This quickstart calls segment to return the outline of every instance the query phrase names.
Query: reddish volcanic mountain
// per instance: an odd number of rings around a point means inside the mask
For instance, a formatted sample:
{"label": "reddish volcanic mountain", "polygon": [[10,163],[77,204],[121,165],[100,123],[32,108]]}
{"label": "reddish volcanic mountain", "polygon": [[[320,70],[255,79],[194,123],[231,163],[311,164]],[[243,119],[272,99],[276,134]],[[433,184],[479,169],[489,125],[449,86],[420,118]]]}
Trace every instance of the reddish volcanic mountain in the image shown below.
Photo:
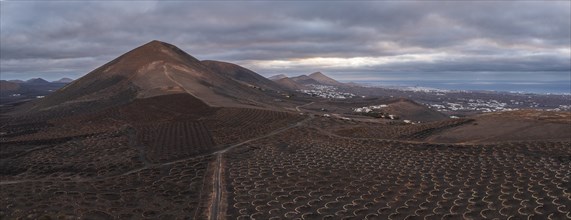
{"label": "reddish volcanic mountain", "polygon": [[33,106],[26,106],[31,112],[58,109],[72,109],[78,105],[89,106],[93,108],[110,106],[129,102],[135,99],[147,98],[156,96],[185,93],[189,94],[211,106],[237,107],[258,106],[265,106],[264,100],[271,100],[264,92],[251,87],[254,86],[269,89],[279,89],[276,84],[251,71],[234,64],[212,61],[202,62],[173,45],[158,41],[152,41],[131,51],[96,69],[43,99],[38,102],[32,103]]}

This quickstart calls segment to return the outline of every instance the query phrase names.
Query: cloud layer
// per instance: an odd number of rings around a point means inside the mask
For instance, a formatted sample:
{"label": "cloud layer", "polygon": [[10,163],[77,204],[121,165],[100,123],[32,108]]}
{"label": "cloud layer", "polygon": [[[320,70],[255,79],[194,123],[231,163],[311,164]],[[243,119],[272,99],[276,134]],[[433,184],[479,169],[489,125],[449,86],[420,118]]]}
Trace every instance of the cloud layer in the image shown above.
{"label": "cloud layer", "polygon": [[292,75],[321,71],[340,79],[471,79],[484,77],[491,79],[569,80],[571,72],[571,3],[567,1],[551,2],[511,2],[507,1],[439,2],[343,2],[302,1],[250,2],[153,2],[149,1],[137,2],[72,2],[20,2],[2,1],[0,9],[0,54],[2,79],[41,77],[53,79],[65,76],[78,77],[131,49],[154,39],[165,41],[176,45],[199,59],[211,59],[235,62],[266,76],[281,73]]}

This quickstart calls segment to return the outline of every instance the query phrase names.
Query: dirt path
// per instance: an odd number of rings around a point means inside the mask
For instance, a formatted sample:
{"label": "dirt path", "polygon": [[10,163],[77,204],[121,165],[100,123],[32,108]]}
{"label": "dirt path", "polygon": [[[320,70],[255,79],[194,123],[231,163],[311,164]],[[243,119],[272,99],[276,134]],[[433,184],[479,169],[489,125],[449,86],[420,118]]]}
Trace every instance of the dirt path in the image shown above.
{"label": "dirt path", "polygon": [[223,175],[222,175],[224,167],[223,164],[223,154],[232,149],[254,141],[262,139],[279,134],[293,128],[297,127],[302,126],[306,123],[314,118],[313,114],[311,116],[295,124],[278,129],[271,132],[267,134],[254,138],[235,144],[229,147],[219,151],[212,153],[217,155],[217,160],[215,164],[213,182],[213,190],[212,203],[210,207],[209,220],[216,220],[220,219],[222,215],[220,207],[222,206],[222,195],[224,187],[223,180]]}
{"label": "dirt path", "polygon": [[213,188],[214,196],[210,210],[210,220],[217,220],[219,219],[220,205],[222,202],[222,186],[221,175],[223,167],[222,164],[223,153],[218,153],[217,156],[216,165],[214,173]]}
{"label": "dirt path", "polygon": [[302,111],[298,108],[308,106],[315,103],[313,102],[308,103],[303,105],[297,106],[294,108],[299,112],[300,112]]}

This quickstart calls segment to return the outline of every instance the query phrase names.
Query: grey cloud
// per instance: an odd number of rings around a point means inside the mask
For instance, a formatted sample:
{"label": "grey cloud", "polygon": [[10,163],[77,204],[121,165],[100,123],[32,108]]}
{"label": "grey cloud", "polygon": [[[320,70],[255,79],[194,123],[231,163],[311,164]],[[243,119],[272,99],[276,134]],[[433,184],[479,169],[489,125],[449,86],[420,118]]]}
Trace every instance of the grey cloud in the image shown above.
{"label": "grey cloud", "polygon": [[[556,51],[571,47],[571,7],[569,2],[490,2],[486,1],[440,2],[342,2],[302,1],[252,2],[179,2],[175,1],[159,2],[68,2],[17,2],[3,1],[1,6],[0,59],[2,75],[13,76],[35,74],[49,78],[52,74],[64,72],[79,76],[133,48],[154,39],[162,40],[176,45],[200,59],[216,59],[248,65],[257,60],[288,60],[312,57],[387,57],[406,54],[424,54],[438,52],[462,55],[461,59],[427,62],[414,62],[348,69],[328,69],[332,74],[353,73],[365,73],[405,71],[443,72],[448,71],[520,71],[525,72],[546,71],[571,72],[571,55]],[[248,67],[267,75],[278,70],[262,69],[253,65]],[[291,69],[290,72],[310,72],[314,70]],[[485,43],[470,46],[470,41],[479,40]],[[530,56],[535,52],[543,55]]]}

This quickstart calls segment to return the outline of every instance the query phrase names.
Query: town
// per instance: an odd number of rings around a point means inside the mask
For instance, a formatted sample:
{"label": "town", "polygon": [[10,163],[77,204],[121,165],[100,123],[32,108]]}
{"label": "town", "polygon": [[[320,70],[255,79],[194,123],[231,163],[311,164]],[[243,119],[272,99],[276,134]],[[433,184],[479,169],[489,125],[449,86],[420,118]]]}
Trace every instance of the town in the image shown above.
{"label": "town", "polygon": [[297,90],[300,92],[311,96],[324,98],[337,99],[346,99],[355,97],[355,94],[346,92],[341,92],[337,91],[337,87],[325,85],[321,85],[310,84],[306,85],[312,88],[311,89],[307,89]]}

